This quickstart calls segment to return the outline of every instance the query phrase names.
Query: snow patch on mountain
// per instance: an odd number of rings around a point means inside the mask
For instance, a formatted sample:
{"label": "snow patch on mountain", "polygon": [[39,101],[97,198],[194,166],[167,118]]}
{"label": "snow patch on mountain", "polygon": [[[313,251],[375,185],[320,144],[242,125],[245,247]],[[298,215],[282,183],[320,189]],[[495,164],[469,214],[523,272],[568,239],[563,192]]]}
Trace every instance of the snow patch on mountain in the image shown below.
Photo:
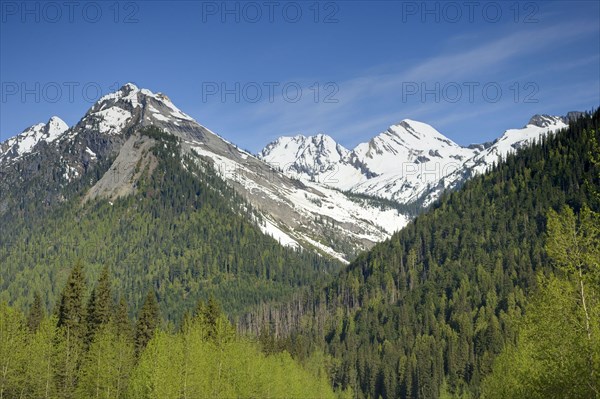
{"label": "snow patch on mountain", "polygon": [[298,248],[299,246],[298,242],[292,238],[278,227],[274,223],[269,220],[265,218],[263,222],[257,224],[263,233],[270,236],[279,242],[281,245],[289,247]]}
{"label": "snow patch on mountain", "polygon": [[473,158],[469,163],[473,165],[472,168],[475,173],[483,173],[488,170],[501,159],[505,159],[508,154],[513,153],[522,148],[531,145],[534,141],[539,140],[551,132],[569,127],[564,118],[560,117],[544,115],[535,115],[525,127],[518,129],[510,129],[505,131],[503,135],[488,148]]}
{"label": "snow patch on mountain", "polygon": [[99,130],[101,133],[112,134],[119,134],[123,128],[132,116],[131,112],[117,107],[112,107],[107,109],[96,112],[94,115],[99,117]]}
{"label": "snow patch on mountain", "polygon": [[215,151],[208,139],[207,143],[187,142],[195,154],[212,161],[214,168],[220,176],[244,193],[246,198],[265,215],[268,221],[266,226],[261,226],[262,230],[277,239],[284,245],[293,246],[313,247],[322,252],[337,258],[347,260],[349,255],[336,248],[336,243],[327,241],[333,237],[342,237],[361,250],[369,248],[375,243],[385,239],[408,223],[409,218],[394,209],[367,204],[350,198],[340,191],[309,181],[301,183],[286,179],[281,173],[274,169],[259,167],[263,163],[253,156],[240,150],[232,153],[231,148],[225,152]]}

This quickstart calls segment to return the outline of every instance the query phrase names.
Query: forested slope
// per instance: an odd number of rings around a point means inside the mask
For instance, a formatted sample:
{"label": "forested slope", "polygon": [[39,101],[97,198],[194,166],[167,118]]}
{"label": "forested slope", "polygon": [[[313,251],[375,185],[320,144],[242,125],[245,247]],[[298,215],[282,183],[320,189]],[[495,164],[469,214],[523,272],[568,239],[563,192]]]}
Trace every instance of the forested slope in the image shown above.
{"label": "forested slope", "polygon": [[428,212],[418,217],[393,237],[358,257],[330,284],[298,296],[294,302],[261,309],[242,321],[241,328],[257,331],[264,325],[278,326],[278,335],[285,337],[279,343],[300,355],[310,352],[313,342],[320,343],[339,361],[332,372],[335,382],[341,387],[352,386],[363,398],[433,398],[451,393],[455,395],[478,395],[482,378],[490,372],[494,359],[507,343],[515,342],[518,322],[531,294],[536,291],[538,274],[552,274],[554,268],[545,251],[547,213],[567,205],[577,212],[585,205],[598,212],[599,166],[594,160],[598,153],[600,112],[571,123],[570,127],[508,157],[491,171],[466,183],[462,190],[447,194]]}
{"label": "forested slope", "polygon": [[[216,174],[209,164],[181,158],[178,138],[152,128],[141,131],[156,142],[151,151],[157,165],[131,165],[142,169],[133,194],[116,200],[102,199],[83,201],[91,186],[78,183],[63,204],[49,208],[32,204],[22,212],[9,215],[11,220],[0,231],[0,264],[2,268],[0,279],[0,299],[24,309],[31,305],[35,291],[41,293],[44,307],[51,309],[72,265],[79,260],[85,265],[87,275],[94,280],[102,267],[108,266],[111,272],[111,284],[117,293],[125,299],[133,312],[139,308],[147,290],[152,288],[156,291],[161,309],[168,318],[176,321],[201,298],[214,295],[228,313],[233,314],[263,301],[286,296],[296,288],[338,270],[339,263],[306,251],[302,252],[283,247],[275,240],[263,234],[251,221],[255,216],[250,206]],[[102,175],[91,169],[83,181],[97,181]]]}

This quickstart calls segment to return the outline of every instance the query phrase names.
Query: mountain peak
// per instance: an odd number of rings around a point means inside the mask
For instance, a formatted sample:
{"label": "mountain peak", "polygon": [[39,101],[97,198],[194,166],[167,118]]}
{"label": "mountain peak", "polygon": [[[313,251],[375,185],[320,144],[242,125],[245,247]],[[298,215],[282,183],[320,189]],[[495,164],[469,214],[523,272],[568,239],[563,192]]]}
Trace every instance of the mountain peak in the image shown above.
{"label": "mountain peak", "polygon": [[426,123],[411,119],[407,118],[403,119],[396,125],[405,126],[405,127],[407,126],[423,124],[429,126]]}
{"label": "mountain peak", "polygon": [[427,205],[445,189],[454,187],[470,175],[483,172],[496,162],[498,158],[529,144],[548,132],[565,127],[569,118],[575,118],[579,115],[573,111],[566,117],[543,115],[534,115],[527,126],[521,129],[510,129],[501,137],[493,142],[465,147],[459,145],[445,136],[432,126],[426,123],[406,118],[349,151],[337,150],[338,155],[328,149],[337,147],[329,144],[329,137],[322,134],[294,141],[281,138],[268,145],[259,156],[271,164],[288,165],[284,172],[311,181],[319,181],[336,188],[391,199],[407,205],[424,197]]}
{"label": "mountain peak", "polygon": [[125,84],[118,90],[123,91],[129,91],[134,90],[136,91],[140,89],[133,83],[129,82]]}
{"label": "mountain peak", "polygon": [[51,137],[55,137],[65,132],[69,127],[62,119],[57,116],[52,116],[49,120],[45,126],[45,132]]}
{"label": "mountain peak", "polygon": [[298,135],[291,137],[283,136],[268,144],[257,157],[273,165],[281,166],[283,165],[287,172],[296,177],[305,177],[309,175],[331,171],[332,166],[347,158],[349,151],[338,143],[330,136],[322,133],[311,136]]}
{"label": "mountain peak", "polygon": [[532,116],[529,121],[527,125],[531,125],[536,126],[541,128],[545,128],[556,124],[560,122],[564,123],[564,118],[559,116],[555,116],[544,114],[537,114]]}
{"label": "mountain peak", "polygon": [[545,114],[537,114],[531,117],[527,125],[531,125],[543,128],[552,127],[565,127],[569,122],[574,121],[582,117],[587,113],[579,111],[570,111],[564,116],[556,116]]}
{"label": "mountain peak", "polygon": [[423,151],[436,150],[439,146],[457,148],[461,147],[449,139],[429,124],[410,119],[404,119],[400,122],[391,126],[385,131],[371,139],[369,143],[370,147],[375,149],[379,152],[391,151],[396,153],[397,149],[393,150],[392,147],[405,147],[410,149]]}
{"label": "mountain peak", "polygon": [[60,117],[56,116],[52,116],[49,120],[49,122],[57,122],[61,123],[60,122],[64,123],[64,122]]}
{"label": "mountain peak", "polygon": [[154,93],[148,89],[140,88],[132,83],[127,83],[118,90],[102,97],[91,107],[83,121],[85,126],[89,128],[96,126],[101,133],[110,134],[118,134],[131,124],[140,123],[144,125],[152,124],[162,126],[167,124],[179,127],[181,123],[195,122],[195,120],[175,106],[164,93]]}
{"label": "mountain peak", "polygon": [[34,151],[35,146],[41,142],[51,143],[58,139],[61,135],[70,128],[63,120],[56,116],[50,118],[46,124],[40,123],[30,126],[17,135],[0,144],[0,162],[4,162],[14,160]]}

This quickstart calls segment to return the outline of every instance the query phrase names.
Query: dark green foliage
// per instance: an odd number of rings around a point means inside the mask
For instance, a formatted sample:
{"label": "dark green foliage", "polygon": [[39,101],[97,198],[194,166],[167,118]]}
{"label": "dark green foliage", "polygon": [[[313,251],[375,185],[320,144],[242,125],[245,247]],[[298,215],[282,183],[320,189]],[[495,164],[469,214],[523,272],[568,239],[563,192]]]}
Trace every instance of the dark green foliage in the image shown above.
{"label": "dark green foliage", "polygon": [[108,267],[104,267],[100,277],[96,286],[92,291],[88,302],[87,315],[87,337],[88,343],[92,341],[94,335],[100,326],[108,323],[111,317],[113,309],[113,302],[110,283]]}
{"label": "dark green foliage", "polygon": [[421,215],[393,237],[360,256],[331,283],[321,290],[315,289],[297,303],[267,309],[265,319],[274,325],[290,319],[302,320],[296,333],[287,339],[289,349],[298,354],[305,353],[304,342],[320,342],[341,363],[333,376],[335,385],[343,387],[352,386],[360,398],[435,398],[444,393],[478,395],[481,380],[491,370],[494,359],[506,344],[514,343],[517,333],[516,324],[524,310],[528,296],[537,290],[537,273],[550,274],[554,270],[544,248],[547,211],[567,204],[579,211],[585,203],[593,210],[600,209],[597,192],[600,186],[599,165],[594,163],[590,150],[600,137],[600,112],[584,117],[566,129],[508,158],[489,173],[473,178],[460,191],[447,194],[426,213]]}
{"label": "dark green foliage", "polygon": [[122,296],[121,296],[115,309],[114,323],[118,334],[123,336],[129,338],[133,336],[132,325],[130,320],[129,320],[127,304]]}
{"label": "dark green foliage", "polygon": [[146,299],[140,311],[136,325],[135,338],[135,347],[138,352],[144,348],[153,336],[160,323],[160,315],[155,293],[153,291],[149,291],[146,297]]}
{"label": "dark green foliage", "polygon": [[401,204],[395,201],[389,199],[370,196],[362,193],[357,193],[349,191],[343,191],[346,196],[352,200],[359,203],[363,203],[369,206],[378,207],[383,210],[386,209],[395,209],[402,214],[411,217],[416,216],[424,211],[423,204],[427,196],[427,193],[409,204]]}
{"label": "dark green foliage", "polygon": [[81,261],[77,261],[72,269],[62,293],[59,304],[58,313],[58,327],[61,327],[68,331],[73,337],[82,338],[85,331],[85,323],[84,297],[86,294],[86,282]]}
{"label": "dark green foliage", "polygon": [[149,137],[159,141],[167,142],[172,144],[176,144],[180,141],[178,137],[168,133],[156,128],[152,127],[140,130],[141,135]]}
{"label": "dark green foliage", "polygon": [[43,304],[40,296],[37,291],[34,295],[34,299],[29,311],[27,318],[27,324],[31,332],[35,332],[38,328],[42,320],[44,319],[45,315],[44,305]]}

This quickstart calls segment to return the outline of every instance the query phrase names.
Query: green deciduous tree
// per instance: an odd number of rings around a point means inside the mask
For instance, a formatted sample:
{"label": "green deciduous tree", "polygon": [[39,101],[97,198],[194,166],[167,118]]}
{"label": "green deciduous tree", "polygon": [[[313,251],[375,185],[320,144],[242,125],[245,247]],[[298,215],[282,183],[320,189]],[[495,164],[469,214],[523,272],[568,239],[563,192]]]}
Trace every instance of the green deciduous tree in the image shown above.
{"label": "green deciduous tree", "polygon": [[6,303],[0,302],[0,399],[11,398],[19,398],[20,390],[24,383],[24,369],[26,358],[27,326],[23,314],[14,309],[9,307]]}
{"label": "green deciduous tree", "polygon": [[584,206],[577,216],[570,207],[564,207],[560,212],[550,211],[548,215],[548,233],[546,249],[551,259],[558,267],[557,276],[540,277],[539,291],[527,308],[525,317],[521,322],[516,344],[508,346],[495,362],[493,372],[484,382],[482,396],[486,398],[526,398],[530,399],[554,397],[561,398],[600,398],[600,315],[600,286],[598,278],[600,263],[600,216]]}
{"label": "green deciduous tree", "polygon": [[[527,308],[525,317],[521,322],[516,345],[508,345],[494,363],[493,373],[484,380],[481,397],[492,399],[536,399],[555,398],[588,399],[597,397],[596,392],[600,386],[599,380],[590,378],[590,367],[598,374],[599,368],[597,355],[600,342],[594,337],[589,342],[585,328],[585,317],[579,308],[577,283],[556,277],[541,278],[539,292]],[[595,346],[596,357],[593,365],[589,364],[588,354],[591,345]]]}
{"label": "green deciduous tree", "polygon": [[42,319],[36,331],[31,333],[28,341],[27,350],[27,359],[24,377],[27,382],[23,389],[23,396],[32,399],[36,398],[40,399],[57,398],[57,390],[55,376],[58,355],[56,344],[58,337],[59,331],[56,326],[57,322],[55,316]]}
{"label": "green deciduous tree", "polygon": [[124,336],[119,335],[113,323],[108,323],[101,326],[96,334],[85,356],[80,369],[79,374],[77,395],[81,398],[121,398],[125,397],[129,376],[134,364],[134,350],[132,342]]}

